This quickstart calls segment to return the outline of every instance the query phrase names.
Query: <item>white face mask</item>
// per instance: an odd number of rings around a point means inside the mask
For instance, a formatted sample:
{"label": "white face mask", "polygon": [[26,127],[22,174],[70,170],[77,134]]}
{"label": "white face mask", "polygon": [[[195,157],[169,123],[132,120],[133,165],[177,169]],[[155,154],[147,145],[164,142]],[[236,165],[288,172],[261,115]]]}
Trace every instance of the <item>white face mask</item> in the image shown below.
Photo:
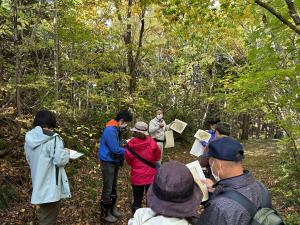
{"label": "white face mask", "polygon": [[156,116],[158,120],[161,120],[163,118],[163,114],[159,114]]}
{"label": "white face mask", "polygon": [[120,126],[120,128],[124,128],[127,127],[127,123],[122,123]]}
{"label": "white face mask", "polygon": [[215,162],[215,160],[214,160],[210,168],[211,168],[211,171],[213,176],[217,182],[221,180],[219,176],[219,172],[218,171],[218,175],[214,174],[213,170],[213,166]]}

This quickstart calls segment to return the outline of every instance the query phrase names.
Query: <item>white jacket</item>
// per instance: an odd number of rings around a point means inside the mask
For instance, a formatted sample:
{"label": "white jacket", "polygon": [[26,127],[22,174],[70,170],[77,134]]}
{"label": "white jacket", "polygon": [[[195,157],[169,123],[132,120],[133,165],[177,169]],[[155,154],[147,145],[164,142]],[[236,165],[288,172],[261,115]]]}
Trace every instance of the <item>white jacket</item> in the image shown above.
{"label": "white jacket", "polygon": [[[166,125],[166,123],[163,119],[159,120],[156,117],[150,121],[149,126],[149,132],[151,136],[151,137],[157,140],[164,141],[165,139],[165,131],[168,130],[169,130],[170,125]],[[160,128],[159,124],[163,124],[165,126],[162,128]]]}
{"label": "white jacket", "polygon": [[184,219],[168,217],[165,217],[161,215],[156,215],[156,214],[152,209],[148,208],[140,208],[135,212],[134,217],[128,221],[128,225],[191,225]]}
{"label": "white jacket", "polygon": [[33,190],[32,189],[32,193],[31,204],[40,204],[58,201],[63,198],[67,198],[71,196],[68,180],[64,167],[69,161],[69,152],[64,149],[63,141],[55,132],[53,136],[44,135],[41,127],[38,126],[28,132],[25,137],[25,150],[26,158],[29,164],[31,173]]}

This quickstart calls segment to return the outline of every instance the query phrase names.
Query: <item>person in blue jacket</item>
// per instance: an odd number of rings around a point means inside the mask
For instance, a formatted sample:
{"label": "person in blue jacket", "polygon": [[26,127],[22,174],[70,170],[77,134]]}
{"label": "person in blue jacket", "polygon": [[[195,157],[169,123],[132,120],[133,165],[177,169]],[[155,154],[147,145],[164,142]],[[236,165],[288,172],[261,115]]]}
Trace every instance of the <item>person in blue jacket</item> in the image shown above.
{"label": "person in blue jacket", "polygon": [[132,121],[132,113],[128,110],[121,110],[117,115],[115,119],[110,120],[106,125],[101,138],[98,153],[98,157],[101,162],[101,169],[103,180],[103,187],[101,197],[101,217],[107,222],[111,223],[116,222],[121,215],[117,210],[115,206],[117,199],[117,187],[118,171],[123,159],[125,153],[125,149],[122,145],[120,135],[120,129],[125,128],[128,122]]}
{"label": "person in blue jacket", "polygon": [[25,138],[25,153],[27,161],[30,167],[32,182],[32,190],[31,203],[39,206],[37,211],[38,223],[39,225],[56,224],[57,218],[60,208],[60,199],[71,197],[70,189],[67,176],[64,167],[69,162],[70,154],[69,150],[65,149],[63,142],[59,135],[52,130],[57,127],[54,113],[46,110],[41,110],[36,115],[33,124],[33,129],[27,132]]}

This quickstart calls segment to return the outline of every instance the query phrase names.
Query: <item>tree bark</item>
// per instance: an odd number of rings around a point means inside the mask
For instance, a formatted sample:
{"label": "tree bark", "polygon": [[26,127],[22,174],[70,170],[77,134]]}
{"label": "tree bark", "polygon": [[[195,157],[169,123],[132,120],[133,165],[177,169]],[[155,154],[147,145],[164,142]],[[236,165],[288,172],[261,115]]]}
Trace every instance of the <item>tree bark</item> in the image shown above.
{"label": "tree bark", "polygon": [[57,0],[54,0],[54,6],[53,4],[54,9],[53,22],[53,27],[54,37],[53,35],[54,41],[54,50],[53,48],[54,59],[53,63],[54,67],[54,73],[55,91],[55,98],[57,101],[59,94],[59,86],[58,82],[59,70],[59,43],[57,29],[58,11],[58,9]]}
{"label": "tree bark", "polygon": [[15,102],[17,114],[17,116],[20,116],[21,114],[21,100],[20,91],[21,73],[21,55],[19,46],[20,44],[20,36],[18,28],[18,18],[19,2],[18,0],[14,0],[13,3],[13,16],[14,34],[14,38],[15,58]]}
{"label": "tree bark", "polygon": [[241,129],[242,131],[241,136],[241,140],[248,140],[249,138],[249,134],[250,122],[250,118],[249,114],[245,113],[244,113],[240,116],[242,116],[242,125]]}
{"label": "tree bark", "polygon": [[290,22],[279,13],[273,8],[267,4],[263,2],[260,0],[255,0],[255,3],[269,11],[270,13],[279,19],[282,23],[286,25],[295,32],[299,35],[300,35],[300,29],[296,26]]}

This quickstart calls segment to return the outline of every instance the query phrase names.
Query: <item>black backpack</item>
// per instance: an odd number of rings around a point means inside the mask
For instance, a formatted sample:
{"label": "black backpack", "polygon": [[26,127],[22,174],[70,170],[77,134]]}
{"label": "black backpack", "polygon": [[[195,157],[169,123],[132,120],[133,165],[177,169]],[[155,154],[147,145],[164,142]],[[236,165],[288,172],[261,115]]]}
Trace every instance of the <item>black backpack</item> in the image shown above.
{"label": "black backpack", "polygon": [[286,225],[281,217],[278,212],[269,205],[269,196],[263,195],[263,202],[261,207],[257,209],[255,205],[246,197],[242,194],[232,189],[233,190],[225,190],[218,195],[219,196],[225,197],[233,200],[237,202],[245,208],[249,213],[252,219],[251,220],[249,224],[250,225]]}

